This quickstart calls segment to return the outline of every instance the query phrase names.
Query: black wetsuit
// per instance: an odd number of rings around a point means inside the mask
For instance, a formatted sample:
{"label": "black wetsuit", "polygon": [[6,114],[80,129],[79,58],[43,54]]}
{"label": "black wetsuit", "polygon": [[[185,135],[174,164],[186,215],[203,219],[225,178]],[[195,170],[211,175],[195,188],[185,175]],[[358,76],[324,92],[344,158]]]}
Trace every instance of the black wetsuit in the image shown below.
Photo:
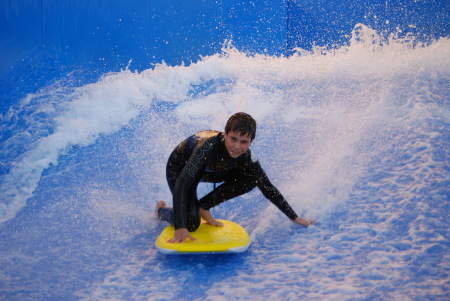
{"label": "black wetsuit", "polygon": [[[249,149],[237,158],[232,158],[228,153],[225,146],[223,133],[216,131],[202,131],[188,138],[178,145],[169,157],[166,170],[167,180],[173,196],[173,208],[160,208],[159,213],[160,218],[174,224],[175,229],[186,228],[190,231],[195,231],[200,224],[199,207],[207,210],[223,202],[248,192],[257,186],[263,194],[267,198],[292,220],[296,219],[297,215],[278,190],[270,181],[256,158]],[[197,187],[199,182],[223,183],[198,201],[197,195]]]}

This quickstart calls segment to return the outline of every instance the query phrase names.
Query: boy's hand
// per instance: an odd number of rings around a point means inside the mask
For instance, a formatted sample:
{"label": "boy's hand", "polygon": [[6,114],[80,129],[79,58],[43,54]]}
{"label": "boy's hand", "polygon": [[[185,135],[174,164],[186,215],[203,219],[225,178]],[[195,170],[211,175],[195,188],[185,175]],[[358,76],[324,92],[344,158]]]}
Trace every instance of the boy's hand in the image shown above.
{"label": "boy's hand", "polygon": [[170,243],[183,243],[188,239],[190,239],[192,241],[196,241],[196,240],[189,232],[186,228],[181,228],[177,230],[176,230],[173,238],[167,241]]}
{"label": "boy's hand", "polygon": [[304,226],[309,226],[314,224],[317,222],[314,220],[306,219],[304,218],[298,217],[294,220],[293,221],[294,223]]}

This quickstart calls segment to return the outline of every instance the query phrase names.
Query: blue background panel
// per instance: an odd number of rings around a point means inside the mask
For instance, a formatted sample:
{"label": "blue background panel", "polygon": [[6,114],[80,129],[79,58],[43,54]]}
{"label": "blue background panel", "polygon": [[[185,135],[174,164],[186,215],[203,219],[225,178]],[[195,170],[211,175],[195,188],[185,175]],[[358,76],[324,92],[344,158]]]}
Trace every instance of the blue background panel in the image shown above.
{"label": "blue background panel", "polygon": [[198,61],[200,57],[220,52],[226,41],[232,41],[232,45],[242,52],[275,55],[289,55],[294,48],[310,49],[314,46],[337,47],[347,44],[355,24],[362,23],[382,33],[413,34],[418,40],[427,42],[440,37],[447,37],[450,32],[449,2],[442,0],[410,1],[403,0],[389,1],[346,1],[274,0],[236,1],[176,0],[172,1],[150,0],[100,0],[96,1],[40,0],[2,0],[0,4],[0,52],[2,59],[0,63],[0,114],[4,112],[20,98],[74,70],[84,70],[94,80],[101,74],[126,68],[141,71],[163,61],[170,65],[188,64]]}
{"label": "blue background panel", "polygon": [[330,47],[337,47],[347,42],[354,27],[359,23],[365,24],[378,32],[388,35],[395,32],[400,35],[404,35],[410,33],[422,41],[428,42],[439,37],[449,36],[450,30],[450,2],[445,0],[436,0],[414,1],[405,0],[383,1],[366,1],[312,0],[291,0],[287,2],[288,20],[288,50],[298,47],[309,50],[314,45]]}
{"label": "blue background panel", "polygon": [[0,61],[0,78],[16,64],[23,59],[37,47],[41,45],[41,5],[40,1],[25,1],[3,0],[0,3],[0,51],[2,59]]}

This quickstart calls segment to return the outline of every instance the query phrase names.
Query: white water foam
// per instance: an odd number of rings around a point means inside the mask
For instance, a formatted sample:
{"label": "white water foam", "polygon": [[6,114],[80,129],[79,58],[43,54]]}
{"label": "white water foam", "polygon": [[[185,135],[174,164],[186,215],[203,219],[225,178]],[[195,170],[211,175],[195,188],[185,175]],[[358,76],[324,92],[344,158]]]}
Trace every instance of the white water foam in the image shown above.
{"label": "white water foam", "polygon": [[[40,94],[28,96],[21,104],[21,109],[11,110],[5,119],[11,120],[32,104],[36,107],[35,113],[46,112],[49,118],[40,121],[48,127],[48,134],[31,138],[32,144],[24,146],[22,136],[35,135],[30,128],[24,128],[3,144],[8,148],[26,147],[27,151],[18,157],[9,158],[11,169],[2,179],[1,189],[0,220],[5,221],[14,217],[33,193],[44,170],[58,163],[59,156],[66,154],[74,146],[86,146],[96,142],[96,138],[116,132],[153,107],[166,103],[174,104],[173,120],[161,126],[175,129],[180,134],[173,140],[172,146],[191,130],[209,128],[222,129],[227,117],[237,111],[247,111],[259,121],[260,129],[254,148],[257,152],[278,159],[289,179],[279,184],[296,208],[304,208],[317,217],[345,201],[356,179],[364,172],[367,153],[360,157],[358,149],[373,129],[393,117],[389,112],[396,95],[396,83],[388,84],[403,74],[425,74],[432,77],[439,73],[449,73],[449,39],[442,39],[427,46],[414,45],[407,39],[397,40],[394,35],[384,40],[372,30],[362,25],[357,25],[350,46],[330,51],[318,49],[310,53],[299,50],[299,54],[288,58],[259,55],[248,56],[232,48],[225,49],[224,53],[204,58],[194,65],[170,67],[162,64],[137,74],[127,70],[105,75],[96,83],[64,91],[59,87],[45,90]],[[166,143],[171,138],[155,135],[155,144]],[[273,171],[274,178],[280,178],[280,171]],[[276,167],[263,160],[270,170]]]}
{"label": "white water foam", "polygon": [[[27,114],[30,126],[18,129],[6,145],[13,147],[31,141],[22,155],[11,161],[11,170],[1,188],[11,193],[4,203],[13,217],[39,184],[44,170],[77,150],[76,145],[92,147],[98,152],[90,157],[100,157],[107,141],[118,142],[109,158],[126,157],[127,166],[122,178],[130,177],[138,189],[133,192],[97,178],[104,174],[110,177],[113,171],[94,166],[96,182],[83,181],[84,186],[68,183],[84,193],[70,214],[78,215],[67,219],[50,215],[46,220],[68,227],[68,221],[86,221],[86,229],[79,225],[81,236],[94,232],[99,241],[83,241],[78,245],[54,243],[52,254],[44,243],[38,258],[9,253],[1,279],[12,279],[16,272],[15,261],[24,261],[26,267],[20,289],[32,291],[36,285],[52,283],[46,280],[69,274],[76,280],[98,272],[102,277],[83,286],[73,295],[89,300],[150,300],[154,299],[259,300],[338,300],[370,299],[375,300],[444,299],[448,290],[448,223],[446,217],[444,184],[449,182],[448,151],[438,149],[448,147],[448,125],[450,121],[448,88],[450,66],[449,39],[442,39],[427,45],[418,45],[414,40],[392,37],[385,39],[364,26],[356,26],[350,46],[332,50],[317,49],[313,52],[302,51],[290,58],[246,55],[232,48],[190,66],[167,66],[163,64],[139,73],[125,71],[106,75],[97,83],[77,88],[68,88],[56,85],[26,99],[23,110],[47,113],[37,122],[38,114]],[[157,254],[151,243],[163,225],[149,219],[147,202],[170,196],[164,177],[165,160],[173,147],[188,135],[203,129],[222,129],[228,117],[236,111],[247,111],[257,119],[259,126],[256,141],[252,147],[269,176],[297,212],[319,219],[319,225],[303,229],[294,225],[256,191],[218,207],[214,213],[245,224],[254,242],[247,253],[234,257],[203,257],[167,258]],[[52,264],[68,260],[67,249],[83,271],[74,272],[64,264],[51,276],[38,271],[39,261],[47,257]],[[78,255],[78,247],[88,254],[99,254],[106,263],[89,261],[89,256]],[[124,126],[132,132],[131,139],[113,137]],[[57,288],[64,293],[70,285],[66,283]],[[28,280],[27,275],[36,275],[40,282]],[[19,110],[9,116],[11,120],[20,115]],[[16,237],[31,235],[26,229]],[[134,220],[137,225],[127,225],[128,220]],[[42,298],[40,286],[35,294]],[[36,242],[29,247],[34,253]],[[36,226],[35,235],[43,229]],[[34,171],[28,178],[22,176]]]}

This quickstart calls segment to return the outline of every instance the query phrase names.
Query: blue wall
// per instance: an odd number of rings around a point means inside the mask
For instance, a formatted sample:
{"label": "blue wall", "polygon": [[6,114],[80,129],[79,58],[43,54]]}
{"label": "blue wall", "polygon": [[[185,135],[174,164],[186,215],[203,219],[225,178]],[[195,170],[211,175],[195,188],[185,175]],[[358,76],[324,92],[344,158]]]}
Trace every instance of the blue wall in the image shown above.
{"label": "blue wall", "polygon": [[349,36],[356,23],[362,23],[381,33],[388,34],[394,32],[399,33],[399,35],[412,34],[421,41],[428,41],[441,37],[448,37],[450,33],[450,1],[445,0],[351,0],[289,0],[288,5],[288,50],[298,47],[310,49],[311,45],[328,46],[332,47],[341,45],[348,41]]}
{"label": "blue wall", "polygon": [[0,63],[0,76],[39,47],[47,47],[59,53],[65,60],[65,64],[72,66],[92,66],[107,70],[116,70],[121,67],[127,67],[129,59],[133,59],[132,65],[139,69],[148,68],[150,63],[165,61],[170,64],[177,64],[198,60],[200,55],[206,55],[218,52],[226,39],[233,38],[235,45],[245,50],[264,51],[274,54],[281,54],[285,52],[286,44],[286,2],[282,0],[258,1],[243,3],[231,1],[187,0],[155,1],[149,0],[106,0],[84,1],[44,0],[2,0],[0,8],[0,53],[7,58]]}
{"label": "blue wall", "polygon": [[289,50],[295,47],[309,49],[314,45],[338,46],[346,43],[355,24],[363,23],[381,31],[391,32],[399,28],[425,40],[450,35],[449,1],[445,0],[373,0],[356,1],[324,0],[217,0],[95,0],[0,0],[0,80],[1,113],[25,94],[74,69],[89,70],[93,75],[128,67],[132,70],[142,70],[162,61],[172,65],[197,61],[199,57],[219,52],[225,40],[231,39],[234,46],[243,51],[278,55],[289,54]]}

